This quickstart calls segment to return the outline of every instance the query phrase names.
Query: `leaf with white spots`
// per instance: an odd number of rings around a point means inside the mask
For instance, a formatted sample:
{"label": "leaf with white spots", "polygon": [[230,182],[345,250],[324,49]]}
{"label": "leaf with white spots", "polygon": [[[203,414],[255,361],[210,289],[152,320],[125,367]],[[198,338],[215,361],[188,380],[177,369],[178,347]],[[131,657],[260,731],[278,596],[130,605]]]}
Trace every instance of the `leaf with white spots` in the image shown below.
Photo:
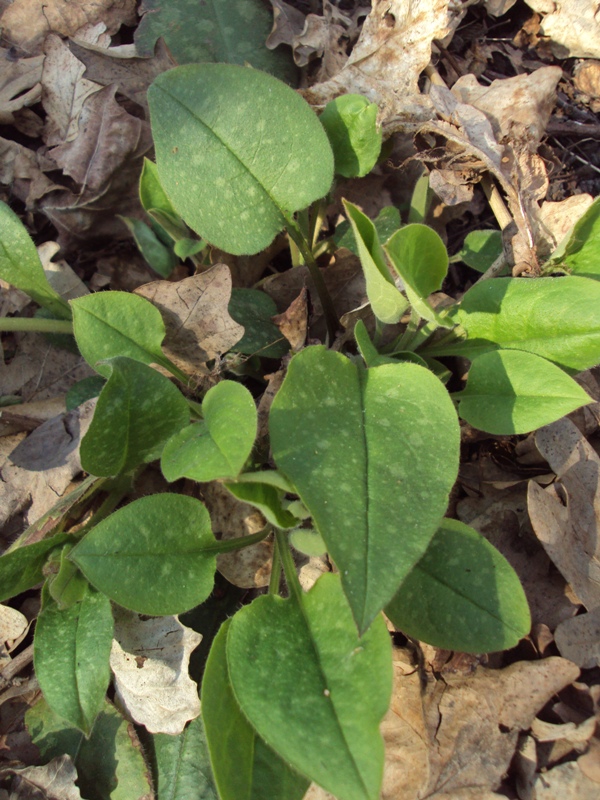
{"label": "leaf with white spots", "polygon": [[451,399],[439,380],[428,370],[414,363],[383,364],[367,370],[339,354],[319,346],[307,348],[293,358],[284,382],[272,405],[269,422],[274,459],[281,472],[292,481],[340,571],[342,583],[360,631],[365,631],[378,612],[391,600],[399,586],[425,552],[446,511],[449,492],[457,475],[459,448],[459,424]]}
{"label": "leaf with white spots", "polygon": [[180,734],[188,721],[198,716],[201,711],[197,685],[189,676],[189,661],[191,653],[201,642],[202,636],[184,625],[174,616],[146,618],[120,607],[115,607],[115,631],[110,658],[110,666],[114,674],[116,695],[119,704],[136,723],[143,725],[152,733]]}
{"label": "leaf with white spots", "polygon": [[111,476],[130,471],[140,464],[152,461],[160,457],[164,444],[189,421],[189,410],[187,402],[179,390],[168,379],[152,368],[128,358],[117,357],[103,363],[110,371],[110,376],[99,397],[92,422],[81,444],[81,460],[83,469],[97,476]]}
{"label": "leaf with white spots", "polygon": [[70,553],[70,557],[94,586],[119,605],[139,613],[157,616],[182,613],[202,603],[212,591],[216,566],[215,543],[208,512],[203,504],[194,498],[176,494],[165,493],[141,498],[118,510],[96,525]]}
{"label": "leaf with white spots", "polygon": [[322,575],[309,592],[283,599],[274,595],[261,596],[237,613],[231,621],[226,646],[229,677],[235,698],[242,711],[263,740],[297,771],[318,783],[341,800],[375,800],[379,798],[383,771],[384,751],[379,725],[388,708],[392,686],[392,667],[390,639],[381,615],[363,636],[359,636],[337,575]]}
{"label": "leaf with white spots", "polygon": [[328,192],[333,178],[333,154],[323,127],[306,101],[284,83],[260,71],[230,64],[188,64],[161,74],[154,82],[148,92],[159,177],[174,207],[188,225],[211,244],[236,255],[256,253],[265,248],[285,225],[287,215],[305,207]]}
{"label": "leaf with white spots", "polygon": [[398,629],[410,636],[444,649],[476,653],[499,651],[513,647],[530,632],[531,620],[524,591],[515,572],[508,562],[489,542],[473,529],[457,520],[445,519],[432,540],[425,554],[407,577],[391,602],[385,609],[386,614]]}

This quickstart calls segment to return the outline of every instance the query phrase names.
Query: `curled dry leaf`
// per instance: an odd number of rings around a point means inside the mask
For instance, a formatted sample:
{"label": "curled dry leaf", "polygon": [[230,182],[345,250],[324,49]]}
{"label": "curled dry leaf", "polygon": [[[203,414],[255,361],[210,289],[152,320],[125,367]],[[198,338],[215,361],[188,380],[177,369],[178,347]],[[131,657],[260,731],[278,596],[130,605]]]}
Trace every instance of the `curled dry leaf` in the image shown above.
{"label": "curled dry leaf", "polygon": [[8,58],[8,50],[0,47],[0,124],[7,125],[14,123],[14,112],[37,103],[41,99],[42,91],[41,80],[44,57],[40,56],[16,59]]}
{"label": "curled dry leaf", "polygon": [[219,357],[240,340],[245,329],[232,319],[227,309],[231,295],[231,275],[226,264],[216,264],[207,271],[174,283],[166,281],[155,281],[136,289],[136,293],[151,301],[161,311],[167,332],[163,345],[164,353],[184,371],[191,374],[206,370],[206,362]]}
{"label": "curled dry leaf", "polygon": [[33,208],[37,201],[45,195],[56,190],[63,189],[59,185],[52,182],[44,173],[56,169],[56,165],[51,159],[16,142],[0,137],[0,183],[11,187],[11,192],[26,205],[27,209]]}
{"label": "curled dry leaf", "polygon": [[584,193],[569,197],[559,202],[544,201],[541,206],[538,217],[538,226],[539,239],[537,244],[543,255],[550,255],[556,248],[559,243],[564,239],[575,224],[583,215],[592,203],[594,199],[591,195]]}
{"label": "curled dry leaf", "polygon": [[65,491],[75,476],[82,472],[79,457],[79,444],[91,421],[96,401],[89,401],[76,409],[42,424],[13,450],[6,462],[0,469],[0,527],[17,514],[23,511],[27,525],[31,524],[53,507],[57,500]]}
{"label": "curled dry leaf", "polygon": [[110,665],[114,674],[117,699],[130,717],[136,722],[143,725],[152,733],[165,733],[176,735],[182,732],[187,722],[200,714],[200,706],[197,684],[189,677],[188,669],[191,652],[201,643],[201,635],[180,623],[177,617],[170,616],[149,618],[115,606],[115,636],[110,657]]}
{"label": "curled dry leaf", "polygon": [[411,2],[407,0],[376,0],[363,26],[358,40],[350,56],[340,71],[325,82],[318,84],[303,92],[306,99],[313,105],[322,106],[340,94],[347,93],[363,94],[379,106],[381,123],[389,128],[389,133],[404,127],[414,128],[415,122],[432,117],[431,104],[428,98],[419,93],[418,78],[430,61],[432,40],[444,38],[458,21],[460,16],[451,17],[448,0],[433,0],[429,2]]}
{"label": "curled dry leaf", "polygon": [[270,0],[273,10],[273,27],[271,32],[265,43],[267,48],[274,49],[281,44],[292,45],[294,38],[302,32],[305,24],[305,15],[293,6],[281,0]]}
{"label": "curled dry leaf", "polygon": [[12,774],[14,778],[11,788],[10,800],[74,800],[81,800],[81,795],[76,783],[78,779],[77,771],[70,755],[62,755],[52,759],[47,765],[21,768],[8,768],[0,771],[0,778]]}
{"label": "curled dry leaf", "polygon": [[34,51],[48,33],[53,32],[66,37],[72,36],[85,25],[101,21],[105,23],[110,34],[116,32],[122,24],[134,25],[135,21],[136,0],[79,0],[75,4],[69,0],[46,0],[42,3],[38,0],[15,0],[4,11],[0,19],[3,35],[7,40],[28,52]]}
{"label": "curled dry leaf", "polygon": [[541,25],[541,32],[551,40],[552,49],[557,58],[577,57],[582,58],[600,58],[600,18],[598,14],[598,4],[596,0],[526,0],[527,4],[537,12],[544,14]]}
{"label": "curled dry leaf", "polygon": [[[217,482],[204,484],[202,491],[204,501],[210,513],[213,531],[217,539],[231,539],[256,533],[264,527],[265,521],[261,514],[253,507],[234,498],[223,485]],[[217,569],[231,583],[241,588],[259,588],[268,586],[272,564],[273,544],[272,540],[266,540],[252,546],[231,553],[217,555]]]}
{"label": "curled dry leaf", "polygon": [[299,295],[282,314],[273,317],[273,321],[291,345],[292,352],[297,352],[303,347],[306,340],[308,325],[307,290],[304,286]]}
{"label": "curled dry leaf", "polygon": [[545,490],[530,482],[528,494],[528,508],[534,531],[551,559],[572,587],[579,600],[590,610],[600,606],[600,538],[598,534],[600,510],[600,458],[567,418],[537,431],[536,440],[537,447],[557,473],[558,482]]}

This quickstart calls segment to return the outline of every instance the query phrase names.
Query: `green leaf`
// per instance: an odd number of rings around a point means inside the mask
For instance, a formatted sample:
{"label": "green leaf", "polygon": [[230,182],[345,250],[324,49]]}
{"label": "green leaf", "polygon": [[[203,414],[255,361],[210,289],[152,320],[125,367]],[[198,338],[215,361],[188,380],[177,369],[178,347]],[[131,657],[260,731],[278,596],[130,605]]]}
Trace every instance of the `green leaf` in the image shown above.
{"label": "green leaf", "polygon": [[363,321],[359,319],[356,324],[353,333],[360,353],[367,367],[371,367],[386,363],[395,363],[395,359],[389,356],[383,355],[379,353],[370,338],[369,334]]}
{"label": "green leaf", "polygon": [[319,533],[312,529],[298,528],[290,533],[289,539],[292,546],[299,552],[309,556],[323,556],[326,552],[327,548],[323,539]]}
{"label": "green leaf", "polygon": [[482,273],[486,272],[503,252],[502,235],[499,230],[476,230],[469,233],[465,238],[463,246],[451,259],[452,262],[461,261],[470,267]]}
{"label": "green leaf", "polygon": [[153,739],[157,770],[157,792],[160,800],[219,800],[214,784],[202,718],[198,717],[189,723],[180,735],[154,734]]}
{"label": "green leaf", "polygon": [[387,266],[384,253],[382,248],[373,222],[354,205],[343,199],[344,206],[352,227],[365,277],[367,294],[374,314],[380,320],[385,323],[394,324],[398,322],[408,306],[408,302],[396,287]]}
{"label": "green leaf", "polygon": [[210,389],[205,396],[202,405],[203,420],[186,427],[170,439],[164,448],[161,460],[161,470],[169,482],[185,477],[201,482],[206,482],[222,478],[235,478],[241,471],[251,451],[257,432],[257,415],[255,403],[249,391],[239,383],[225,380]]}
{"label": "green leaf", "polygon": [[452,397],[459,400],[459,415],[477,429],[500,435],[506,435],[527,433],[557,420],[592,400],[584,390],[560,368],[543,358],[523,351],[507,350],[486,353],[473,359],[469,372],[466,388]]}
{"label": "green leaf", "polygon": [[226,642],[230,624],[229,619],[221,627],[213,642],[204,672],[201,697],[204,722],[214,777],[218,787],[220,800],[263,800],[267,797],[271,800],[302,800],[309,786],[309,781],[290,768],[257,734],[240,710],[232,690],[229,678],[226,655]]}
{"label": "green leaf", "polygon": [[[140,200],[145,211],[148,213],[152,210],[158,210],[177,219],[177,214],[168,196],[164,190],[160,181],[156,164],[145,157],[140,180],[139,190]],[[186,233],[186,229],[184,224],[181,220],[181,231],[184,236]]]}
{"label": "green leaf", "polygon": [[102,376],[97,375],[93,375],[76,382],[68,391],[66,397],[66,410],[70,411],[77,407],[88,400],[98,396],[102,390],[106,382]]}
{"label": "green leaf", "polygon": [[378,800],[382,780],[384,749],[378,726],[388,707],[392,683],[391,645],[385,625],[381,615],[363,636],[359,638],[337,575],[328,574],[321,577],[308,593],[286,599],[271,595],[260,597],[237,613],[232,620],[227,640],[227,660],[233,693],[242,710],[262,739],[290,765],[342,800]]}
{"label": "green leaf", "polygon": [[413,223],[398,230],[387,243],[385,249],[394,267],[404,282],[404,287],[411,305],[423,319],[436,322],[445,327],[453,327],[441,315],[433,309],[427,299],[430,294],[440,290],[448,270],[448,255],[445,245],[437,233],[430,227],[417,223]]}
{"label": "green leaf", "polygon": [[88,586],[81,601],[64,610],[60,610],[57,604],[47,592],[43,592],[43,604],[36,626],[34,645],[34,663],[36,676],[46,700],[54,712],[71,726],[75,727],[89,735],[95,720],[102,708],[110,679],[109,659],[113,635],[113,621],[110,601],[102,594]]}
{"label": "green leaf", "polygon": [[189,422],[190,413],[186,399],[171,381],[152,368],[128,358],[117,357],[101,364],[103,369],[110,368],[110,376],[99,397],[91,424],[81,443],[81,461],[85,471],[100,476],[113,476],[130,471],[140,464],[149,462],[159,458],[167,440]]}
{"label": "green leaf", "polygon": [[272,27],[272,17],[270,11],[258,0],[239,0],[234,4],[221,0],[205,0],[201,4],[194,0],[144,0],[140,12],[144,15],[134,34],[137,54],[152,57],[157,39],[163,37],[169,49],[179,64],[210,62],[220,62],[240,64],[250,63],[255,69],[261,69],[274,74],[283,79],[291,81],[296,73],[290,53],[280,50],[270,51],[264,45]]}
{"label": "green leaf", "polygon": [[208,512],[202,503],[188,496],[164,493],[141,498],[118,510],[95,526],[71,552],[70,557],[94,586],[121,606],[140,613],[157,616],[178,614],[204,602],[212,590],[216,561],[212,548],[215,544]]}
{"label": "green leaf", "polygon": [[523,350],[544,357],[566,369],[576,371],[584,370],[600,362],[600,284],[596,281],[574,275],[554,278],[525,279],[521,278],[498,278],[477,283],[464,295],[457,317],[467,334],[467,340],[447,345],[433,345],[422,349],[420,354],[430,356],[459,355],[471,359],[487,352],[499,349]]}
{"label": "green leaf", "polygon": [[408,635],[440,648],[477,653],[499,651],[514,647],[520,639],[529,633],[531,622],[527,601],[518,577],[506,559],[486,540],[472,528],[456,520],[446,519],[434,537],[426,553],[409,575],[385,611],[396,627]]}
{"label": "green leaf", "polygon": [[[282,503],[283,492],[272,485],[264,484],[255,481],[245,482],[246,475],[242,475],[235,484],[230,482],[225,484],[230,493],[243,502],[247,503],[260,510],[267,521],[276,527],[283,529],[295,528],[300,522],[295,516],[285,509]],[[262,473],[252,473],[252,475],[259,475]]]}
{"label": "green leaf", "polygon": [[333,178],[333,157],[326,134],[309,105],[289,87],[271,76],[248,68],[224,64],[193,64],[170,70],[159,75],[148,91],[157,161],[160,180],[177,210],[191,228],[213,245],[233,254],[252,254],[264,249],[284,226],[289,215],[328,193]]}
{"label": "green leaf", "polygon": [[273,455],[278,468],[293,482],[339,569],[347,597],[360,630],[366,629],[425,551],[442,518],[458,467],[459,431],[457,415],[445,389],[429,370],[412,363],[387,364],[366,370],[341,355],[319,346],[306,348],[291,360],[286,378],[273,403],[269,419]]}
{"label": "green leaf", "polygon": [[0,277],[27,294],[38,304],[48,309],[52,314],[61,319],[71,319],[70,306],[49,284],[35,246],[27,231],[19,218],[6,203],[0,201]]}
{"label": "green leaf", "polygon": [[178,240],[174,245],[174,252],[182,261],[195,255],[200,252],[206,247],[206,243],[202,240],[198,240],[186,237]]}
{"label": "green leaf", "polygon": [[124,222],[131,233],[140,252],[151,268],[162,277],[168,278],[179,261],[172,249],[164,244],[150,227],[138,219],[117,215]]}
{"label": "green leaf", "polygon": [[278,312],[277,306],[270,296],[258,290],[250,289],[233,288],[228,308],[229,313],[235,322],[244,326],[245,330],[244,336],[240,339],[232,349],[237,352],[249,355],[256,354],[263,357],[272,358],[280,358],[289,351],[289,344],[272,320]]}
{"label": "green leaf", "polygon": [[61,612],[82,601],[88,590],[88,583],[76,567],[67,557],[72,548],[72,543],[63,547],[61,551],[55,551],[51,554],[44,571],[48,576],[45,588],[50,596],[55,602]]}
{"label": "green leaf", "polygon": [[[384,206],[373,221],[380,243],[386,243],[396,230],[400,228],[402,224],[399,210],[394,206]],[[346,221],[342,221],[336,228],[335,234],[332,238],[339,248],[344,247],[359,257],[359,253],[355,238],[350,223]]]}
{"label": "green leaf", "polygon": [[82,797],[91,800],[148,800],[152,792],[150,776],[142,755],[141,747],[133,726],[129,723],[107,702],[96,720],[89,738],[77,729],[67,727],[50,709],[45,701],[41,700],[26,713],[25,722],[34,743],[39,750],[43,760],[47,762],[58,756],[69,754],[73,760],[78,774],[78,784]]}
{"label": "green leaf", "polygon": [[165,335],[165,328],[160,312],[147,300],[137,295],[125,292],[110,291],[91,294],[72,301],[74,332],[80,352],[89,365],[102,375],[108,377],[111,371],[110,364],[98,363],[117,356],[124,356],[145,364],[155,363],[164,365],[167,360],[162,353],[161,344]]}
{"label": "green leaf", "polygon": [[5,554],[0,557],[0,603],[35,586],[44,580],[43,568],[51,552],[55,549],[61,548],[64,544],[73,540],[70,535],[61,533],[49,538],[21,547]]}
{"label": "green leaf", "polygon": [[600,276],[600,197],[597,197],[574,227],[566,242],[562,242],[550,259],[550,263],[556,263],[569,269],[573,275],[577,275],[598,280]]}
{"label": "green leaf", "polygon": [[432,198],[434,194],[430,186],[429,173],[424,171],[417,180],[411,197],[408,218],[408,223],[424,223],[428,214]]}
{"label": "green leaf", "polygon": [[346,177],[362,177],[368,174],[375,166],[381,150],[382,134],[377,125],[377,105],[369,102],[367,98],[356,94],[343,94],[328,103],[320,116],[320,120],[325,129],[334,154],[336,174]]}

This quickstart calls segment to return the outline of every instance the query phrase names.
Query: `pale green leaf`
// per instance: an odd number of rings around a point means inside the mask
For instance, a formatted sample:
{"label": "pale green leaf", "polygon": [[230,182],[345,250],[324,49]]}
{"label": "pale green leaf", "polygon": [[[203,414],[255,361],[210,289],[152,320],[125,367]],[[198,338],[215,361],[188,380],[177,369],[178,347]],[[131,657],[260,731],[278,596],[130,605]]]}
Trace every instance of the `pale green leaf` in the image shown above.
{"label": "pale green leaf", "polygon": [[469,372],[466,388],[452,397],[459,400],[459,415],[476,428],[495,434],[506,435],[527,433],[557,420],[592,400],[584,390],[560,368],[545,359],[527,352],[515,350],[503,350],[483,354],[473,359]]}
{"label": "pale green leaf", "polygon": [[377,124],[378,105],[369,102],[367,98],[357,94],[343,94],[328,103],[320,116],[320,120],[326,131],[334,154],[336,173],[345,177],[364,177],[374,168],[381,150],[382,134]]}
{"label": "pale green leaf", "polygon": [[406,579],[394,598],[384,611],[398,629],[408,635],[443,649],[480,653],[504,650],[515,646],[519,640],[529,633],[531,622],[527,601],[523,589],[515,572],[503,556],[475,530],[456,520],[446,519],[440,527],[425,554]]}
{"label": "pale green leaf", "polygon": [[463,246],[451,259],[452,262],[457,261],[461,261],[470,267],[482,273],[486,272],[503,252],[502,233],[498,230],[476,230],[470,232],[465,238]]}
{"label": "pale green leaf", "polygon": [[311,107],[288,86],[269,75],[249,68],[224,64],[192,64],[162,73],[149,88],[148,95],[160,180],[174,206],[189,226],[210,243],[232,254],[252,254],[264,249],[284,226],[290,214],[305,207],[328,192],[333,178],[333,157],[327,137]]}
{"label": "pale green leaf", "polygon": [[555,262],[560,266],[566,267],[572,274],[587,277],[598,280],[600,276],[600,198],[598,196],[576,224],[565,242],[560,243],[556,251],[550,258],[551,263]]}
{"label": "pale green leaf", "polygon": [[204,601],[212,591],[216,561],[213,549],[215,544],[208,512],[202,503],[192,497],[166,493],[141,498],[120,509],[96,525],[71,552],[70,557],[94,586],[121,606],[140,613],[158,616],[182,613]]}
{"label": "pale green leaf", "polygon": [[381,615],[363,636],[359,637],[337,575],[328,574],[321,577],[309,592],[298,599],[294,596],[285,600],[274,595],[260,597],[237,613],[231,622],[227,642],[227,660],[233,693],[243,712],[264,741],[293,767],[342,800],[378,800],[383,773],[384,751],[379,725],[388,708],[392,685],[391,644]]}

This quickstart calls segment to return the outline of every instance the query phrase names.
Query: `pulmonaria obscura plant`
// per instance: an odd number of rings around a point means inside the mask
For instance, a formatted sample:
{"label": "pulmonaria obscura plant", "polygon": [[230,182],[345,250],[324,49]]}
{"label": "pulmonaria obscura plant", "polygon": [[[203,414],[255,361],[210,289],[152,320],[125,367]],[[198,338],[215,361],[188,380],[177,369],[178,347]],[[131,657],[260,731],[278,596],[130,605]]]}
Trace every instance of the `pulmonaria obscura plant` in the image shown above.
{"label": "pulmonaria obscura plant", "polygon": [[[327,240],[321,234],[327,197],[335,176],[364,176],[375,166],[382,146],[374,106],[358,95],[338,97],[319,118],[299,95],[271,75],[240,66],[207,64],[178,67],[158,76],[148,93],[157,163],[147,162],[141,180],[141,200],[155,227],[131,226],[142,250],[166,272],[177,259],[191,259],[198,271],[210,270],[211,247],[236,255],[257,254],[285,229],[295,264],[305,263],[327,322],[328,344],[310,344],[286,359],[288,372],[268,411],[268,446],[257,447],[256,399],[235,371],[202,394],[164,351],[165,323],[157,306],[144,297],[115,291],[92,294],[66,303],[48,284],[33,244],[16,216],[3,205],[0,274],[48,310],[51,318],[26,321],[37,330],[73,334],[80,352],[103,380],[93,419],[80,447],[83,467],[91,476],[80,493],[81,501],[102,490],[106,499],[80,529],[67,533],[57,524],[34,542],[28,532],[0,558],[2,600],[44,582],[35,639],[35,671],[48,705],[66,724],[89,735],[102,709],[109,679],[114,604],[146,615],[176,615],[205,603],[213,588],[217,555],[275,537],[270,589],[227,619],[214,639],[201,682],[202,718],[219,798],[301,799],[312,780],[342,800],[377,800],[381,787],[384,751],[379,725],[388,708],[392,687],[392,651],[383,611],[399,632],[443,648],[479,653],[511,648],[529,631],[530,617],[523,589],[509,562],[474,529],[445,515],[459,466],[460,419],[493,434],[522,434],[551,422],[591,401],[572,375],[600,362],[600,262],[590,257],[588,234],[600,215],[597,201],[547,267],[552,277],[480,279],[458,302],[440,309],[429,300],[447,275],[449,257],[440,236],[422,223],[402,224],[394,208],[372,221],[354,204],[344,202],[348,223]],[[192,495],[161,493],[120,505],[143,466],[158,459],[166,481],[218,482],[264,515],[265,529],[240,539],[216,540],[206,506]],[[340,325],[317,258],[341,245],[355,250],[362,265],[371,313],[355,323],[354,336],[336,340]],[[292,551],[310,539],[311,552],[327,552],[332,567],[307,592],[301,588]],[[238,307],[247,333],[265,296],[255,288]],[[470,361],[465,388],[449,393],[457,384],[449,355]],[[271,310],[262,324],[273,357]],[[4,331],[23,321],[2,320]]]}

